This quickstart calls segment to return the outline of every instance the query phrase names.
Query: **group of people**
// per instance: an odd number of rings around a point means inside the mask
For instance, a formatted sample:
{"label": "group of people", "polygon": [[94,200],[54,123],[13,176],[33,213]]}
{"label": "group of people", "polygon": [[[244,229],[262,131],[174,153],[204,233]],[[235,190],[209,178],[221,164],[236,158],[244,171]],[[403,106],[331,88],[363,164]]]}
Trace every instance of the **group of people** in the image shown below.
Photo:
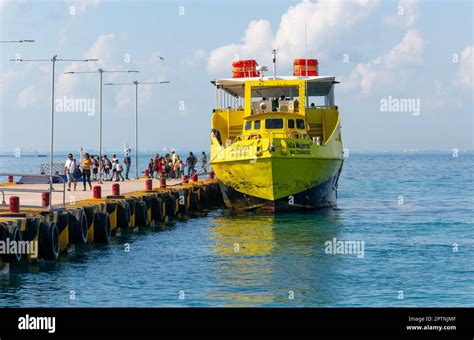
{"label": "group of people", "polygon": [[[87,183],[92,191],[92,186],[91,181],[121,181],[130,180],[129,176],[131,163],[131,148],[126,149],[122,165],[115,152],[110,160],[105,154],[101,160],[100,156],[84,153],[81,147],[80,158],[80,163],[75,159],[72,153],[69,153],[64,166],[64,172],[67,177],[68,186],[67,190],[70,191],[72,184],[74,192],[77,188],[77,182],[82,180],[83,184],[83,190],[87,191]],[[188,170],[187,173],[190,177],[197,172],[196,167],[198,163],[197,157],[191,151],[184,163],[173,149],[170,154],[167,154],[163,157],[156,153],[154,160],[152,157],[148,165],[148,176],[151,178],[157,178],[161,177],[170,178],[183,178],[186,166]],[[202,173],[207,174],[207,154],[203,151],[200,157]],[[125,179],[122,174],[125,170]]]}
{"label": "group of people", "polygon": [[[196,156],[191,151],[189,154],[185,162],[181,160],[179,155],[176,154],[175,150],[171,150],[171,154],[167,154],[161,158],[159,154],[155,154],[155,158],[151,158],[148,165],[148,176],[151,178],[157,178],[161,177],[168,178],[183,178],[186,166],[188,170],[188,176],[192,176],[196,171],[196,167],[198,160]],[[203,150],[201,157],[201,166],[203,173],[207,173],[207,155]]]}
{"label": "group of people", "polygon": [[111,160],[105,154],[101,160],[99,156],[90,155],[87,151],[84,155],[82,147],[80,154],[81,159],[80,163],[74,158],[73,154],[69,153],[64,166],[64,172],[67,177],[68,185],[67,191],[71,191],[71,184],[76,191],[78,181],[82,180],[84,186],[83,190],[87,191],[87,183],[92,191],[91,177],[95,181],[105,180],[106,181],[120,181],[129,180],[129,175],[131,163],[131,156],[130,158],[131,148],[126,149],[123,162],[125,166],[125,178],[123,176],[124,167],[120,162],[116,154],[113,154]]}

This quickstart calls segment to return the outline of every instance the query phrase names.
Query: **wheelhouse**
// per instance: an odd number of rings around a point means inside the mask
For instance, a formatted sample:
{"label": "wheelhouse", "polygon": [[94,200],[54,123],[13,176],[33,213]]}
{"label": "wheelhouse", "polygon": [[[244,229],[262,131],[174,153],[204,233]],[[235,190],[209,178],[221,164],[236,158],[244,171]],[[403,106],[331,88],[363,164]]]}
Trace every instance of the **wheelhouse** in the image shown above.
{"label": "wheelhouse", "polygon": [[334,100],[334,87],[336,82],[334,77],[322,76],[301,77],[295,76],[268,78],[240,78],[222,79],[211,82],[215,85],[216,95],[216,106],[213,117],[213,129],[218,129],[222,142],[229,145],[238,140],[242,140],[266,138],[270,139],[279,138],[317,139],[323,143],[327,140],[338,123],[339,117]]}

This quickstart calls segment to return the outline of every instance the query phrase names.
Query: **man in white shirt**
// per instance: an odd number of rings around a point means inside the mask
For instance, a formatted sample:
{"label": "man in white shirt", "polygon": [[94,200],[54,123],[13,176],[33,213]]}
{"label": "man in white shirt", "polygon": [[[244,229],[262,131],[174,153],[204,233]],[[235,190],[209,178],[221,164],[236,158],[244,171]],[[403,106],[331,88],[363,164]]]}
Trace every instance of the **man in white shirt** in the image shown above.
{"label": "man in white shirt", "polygon": [[74,173],[76,168],[76,163],[74,159],[72,154],[68,154],[68,157],[65,163],[64,169],[64,173],[67,175],[68,183],[68,189],[66,190],[70,191],[71,189],[71,182],[74,183],[74,190],[76,190],[77,183],[77,179],[74,177]]}

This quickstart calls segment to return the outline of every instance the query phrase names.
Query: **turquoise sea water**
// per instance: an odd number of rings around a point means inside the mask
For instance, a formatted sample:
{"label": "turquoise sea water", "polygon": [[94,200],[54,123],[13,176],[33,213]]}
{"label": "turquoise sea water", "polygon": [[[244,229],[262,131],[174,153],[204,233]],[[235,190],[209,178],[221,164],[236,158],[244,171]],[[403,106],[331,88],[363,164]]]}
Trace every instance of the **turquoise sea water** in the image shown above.
{"label": "turquoise sea water", "polygon": [[[474,306],[474,154],[460,152],[457,158],[449,152],[440,153],[351,153],[346,159],[339,185],[338,208],[310,213],[267,215],[216,210],[185,221],[175,221],[160,231],[151,231],[123,236],[107,246],[86,246],[56,262],[46,262],[33,266],[15,266],[9,276],[0,277],[0,306],[277,306],[296,307],[307,306]],[[34,157],[0,157],[0,173],[20,168],[25,172],[37,173],[38,163],[48,161]],[[364,241],[364,256],[360,258],[355,254],[327,254],[325,243],[334,240]],[[124,243],[130,244],[130,252],[125,251]],[[142,163],[150,157],[142,156]]]}

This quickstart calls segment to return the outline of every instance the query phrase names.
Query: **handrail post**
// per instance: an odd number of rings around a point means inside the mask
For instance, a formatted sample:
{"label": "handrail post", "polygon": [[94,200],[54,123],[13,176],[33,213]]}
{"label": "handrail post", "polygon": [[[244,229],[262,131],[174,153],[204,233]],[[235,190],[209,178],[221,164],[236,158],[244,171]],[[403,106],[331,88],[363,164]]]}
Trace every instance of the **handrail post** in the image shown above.
{"label": "handrail post", "polygon": [[65,191],[66,183],[63,179],[63,207],[65,207]]}

